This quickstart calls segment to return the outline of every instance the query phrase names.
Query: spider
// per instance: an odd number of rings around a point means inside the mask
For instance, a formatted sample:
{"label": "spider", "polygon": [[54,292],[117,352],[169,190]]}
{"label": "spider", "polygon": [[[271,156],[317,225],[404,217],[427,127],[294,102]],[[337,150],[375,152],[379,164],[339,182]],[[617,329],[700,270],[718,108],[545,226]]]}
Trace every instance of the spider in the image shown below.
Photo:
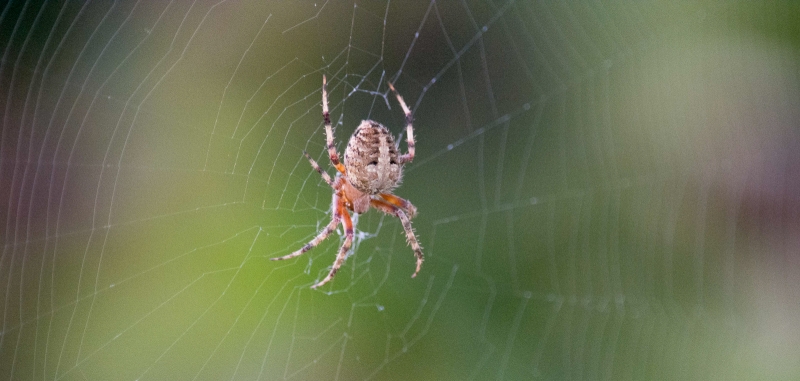
{"label": "spider", "polygon": [[310,288],[315,289],[331,281],[341,267],[352,244],[354,233],[353,224],[348,210],[358,214],[364,213],[372,207],[399,219],[416,257],[416,270],[412,275],[412,279],[419,273],[423,260],[423,253],[411,225],[410,219],[417,214],[416,208],[408,201],[393,194],[392,190],[401,182],[403,165],[413,160],[415,152],[415,143],[413,137],[412,114],[402,98],[391,83],[387,84],[395,95],[405,115],[407,134],[408,153],[399,155],[392,135],[386,127],[372,120],[363,120],[348,141],[342,165],[335,147],[328,105],[326,86],[326,78],[323,74],[322,95],[322,114],[325,125],[327,149],[331,163],[338,172],[333,180],[305,151],[303,152],[311,165],[333,189],[332,218],[329,224],[312,240],[297,251],[282,257],[272,258],[272,260],[285,260],[299,256],[315,247],[325,239],[342,223],[345,229],[345,240],[328,275],[321,281]]}

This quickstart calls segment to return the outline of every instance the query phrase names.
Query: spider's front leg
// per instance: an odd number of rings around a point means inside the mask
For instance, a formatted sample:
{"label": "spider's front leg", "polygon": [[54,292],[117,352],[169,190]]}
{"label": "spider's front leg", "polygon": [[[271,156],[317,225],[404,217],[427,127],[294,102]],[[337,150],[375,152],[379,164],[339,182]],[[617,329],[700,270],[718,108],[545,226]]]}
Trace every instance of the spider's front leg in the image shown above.
{"label": "spider's front leg", "polygon": [[340,199],[338,207],[340,216],[342,217],[342,222],[345,228],[345,240],[329,273],[323,280],[311,287],[313,289],[320,287],[332,280],[344,262],[347,253],[351,247],[354,235],[354,230],[351,218],[344,204],[344,201]]}
{"label": "spider's front leg", "polygon": [[333,215],[329,224],[311,241],[298,250],[292,253],[282,257],[271,258],[271,260],[284,260],[294,258],[301,255],[315,247],[330,235],[338,225],[342,218],[339,205],[342,204],[339,195],[333,194]]}
{"label": "spider's front leg", "polygon": [[394,195],[392,194],[382,193],[378,195],[389,203],[402,209],[407,213],[409,218],[413,219],[417,215],[417,211],[416,207],[407,200]]}
{"label": "spider's front leg", "polygon": [[388,214],[396,217],[400,220],[405,232],[408,242],[411,246],[415,254],[416,260],[416,269],[412,276],[412,278],[416,277],[421,268],[424,258],[421,248],[412,228],[410,220],[406,214],[401,208],[390,203],[389,202],[377,199],[372,199],[370,202],[372,206]]}

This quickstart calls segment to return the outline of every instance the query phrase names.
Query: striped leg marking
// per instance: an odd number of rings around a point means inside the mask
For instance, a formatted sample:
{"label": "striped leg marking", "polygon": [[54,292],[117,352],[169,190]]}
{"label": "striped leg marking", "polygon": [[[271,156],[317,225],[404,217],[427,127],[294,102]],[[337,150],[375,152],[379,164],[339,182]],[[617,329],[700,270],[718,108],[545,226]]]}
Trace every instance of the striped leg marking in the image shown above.
{"label": "striped leg marking", "polygon": [[314,170],[315,170],[323,177],[324,181],[330,185],[332,187],[334,187],[334,184],[331,178],[326,172],[322,170],[316,161],[311,158],[309,154],[305,151],[303,151],[303,153],[310,162],[310,163]]}
{"label": "striped leg marking", "polygon": [[415,143],[413,135],[413,128],[412,124],[413,118],[412,114],[410,110],[404,101],[401,95],[397,92],[392,83],[388,82],[388,84],[392,92],[394,92],[400,105],[405,115],[407,132],[407,137],[408,153],[406,154],[400,155],[398,159],[401,164],[404,163],[410,162],[414,159],[415,153]]}
{"label": "striped leg marking", "polygon": [[340,207],[344,228],[345,226],[345,240],[329,273],[323,280],[311,287],[313,289],[320,287],[332,280],[344,262],[347,253],[351,247],[354,235],[354,228],[349,214],[342,204]]}
{"label": "striped leg marking", "polygon": [[297,257],[301,255],[315,247],[330,235],[335,230],[341,219],[339,212],[340,207],[338,206],[341,202],[338,196],[334,194],[333,204],[337,207],[334,207],[332,220],[315,238],[300,249],[286,256],[273,258],[270,260],[284,260]]}
{"label": "striped leg marking", "polygon": [[326,132],[326,143],[331,163],[340,173],[345,173],[345,168],[339,159],[339,155],[335,149],[334,136],[331,123],[328,103],[328,99],[326,87],[326,78],[323,74],[322,98],[323,116]]}
{"label": "striped leg marking", "polygon": [[406,235],[408,243],[413,249],[416,259],[416,269],[412,276],[412,278],[416,277],[421,268],[424,258],[421,248],[413,231],[409,218],[402,209],[385,201],[373,199],[371,203],[372,206],[390,215],[395,216],[400,219]]}

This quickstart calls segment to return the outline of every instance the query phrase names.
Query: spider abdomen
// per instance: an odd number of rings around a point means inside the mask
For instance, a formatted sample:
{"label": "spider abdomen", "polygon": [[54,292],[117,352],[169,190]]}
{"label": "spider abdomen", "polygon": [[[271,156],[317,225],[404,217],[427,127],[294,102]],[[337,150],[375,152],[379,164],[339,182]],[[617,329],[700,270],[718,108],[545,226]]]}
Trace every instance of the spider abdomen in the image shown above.
{"label": "spider abdomen", "polygon": [[402,176],[402,166],[399,162],[397,150],[394,140],[389,130],[381,124],[371,120],[365,120],[360,124],[351,137],[345,150],[344,159],[347,175],[347,180],[359,191],[369,194],[388,193],[398,186]]}

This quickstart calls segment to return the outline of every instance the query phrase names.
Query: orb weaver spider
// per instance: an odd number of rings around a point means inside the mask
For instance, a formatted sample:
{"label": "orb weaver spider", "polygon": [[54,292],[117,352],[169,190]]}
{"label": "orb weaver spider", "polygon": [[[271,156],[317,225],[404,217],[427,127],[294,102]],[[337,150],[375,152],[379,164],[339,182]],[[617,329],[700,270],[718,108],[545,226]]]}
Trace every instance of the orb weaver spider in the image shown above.
{"label": "orb weaver spider", "polygon": [[363,120],[349,139],[344,156],[344,163],[340,162],[339,155],[335,148],[333,131],[330,118],[326,85],[326,78],[323,74],[322,95],[322,114],[324,120],[329,158],[337,173],[333,180],[304,150],[304,154],[312,166],[333,190],[332,211],[332,220],[315,238],[293,253],[271,260],[285,260],[299,256],[315,247],[325,239],[342,223],[345,230],[345,239],[330,271],[324,279],[310,288],[315,289],[331,281],[344,262],[353,242],[354,228],[349,211],[358,214],[365,213],[372,207],[399,219],[416,257],[416,269],[412,276],[416,277],[420,270],[424,259],[422,251],[409,220],[417,214],[416,208],[408,201],[391,193],[399,184],[402,178],[403,165],[412,161],[415,154],[415,142],[413,137],[412,114],[401,96],[390,82],[388,86],[395,95],[405,115],[408,152],[404,154],[399,154],[393,138],[389,130],[379,123],[371,120]]}

